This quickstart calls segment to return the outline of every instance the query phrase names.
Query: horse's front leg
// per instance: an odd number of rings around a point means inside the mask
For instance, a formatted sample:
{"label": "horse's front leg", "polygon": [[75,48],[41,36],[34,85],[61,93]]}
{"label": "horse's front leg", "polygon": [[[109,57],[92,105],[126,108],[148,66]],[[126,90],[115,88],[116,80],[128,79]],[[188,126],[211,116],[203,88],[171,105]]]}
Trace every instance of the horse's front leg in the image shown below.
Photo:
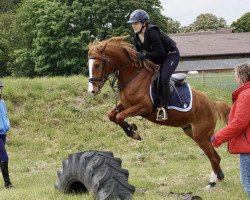
{"label": "horse's front leg", "polygon": [[108,114],[108,116],[109,120],[117,124],[118,124],[116,121],[116,115],[120,112],[124,110],[124,109],[121,103],[117,103],[119,104],[111,110]]}
{"label": "horse's front leg", "polygon": [[[116,117],[118,113],[123,111],[124,109],[121,103],[120,103],[108,113],[108,116],[109,120],[119,125],[129,137],[134,137],[132,136],[136,133],[133,132],[137,130],[137,128],[135,124],[129,124],[128,122],[124,121],[123,123],[119,124],[117,123],[116,118]],[[139,136],[138,139],[140,139]]]}
{"label": "horse's front leg", "polygon": [[127,135],[128,136],[136,140],[141,140],[141,138],[137,131],[136,132],[137,128],[132,125],[128,124],[125,120],[126,118],[134,116],[138,116],[146,113],[150,111],[146,108],[146,107],[141,104],[137,104],[137,105],[131,107],[120,112],[116,115],[116,123],[121,126]]}

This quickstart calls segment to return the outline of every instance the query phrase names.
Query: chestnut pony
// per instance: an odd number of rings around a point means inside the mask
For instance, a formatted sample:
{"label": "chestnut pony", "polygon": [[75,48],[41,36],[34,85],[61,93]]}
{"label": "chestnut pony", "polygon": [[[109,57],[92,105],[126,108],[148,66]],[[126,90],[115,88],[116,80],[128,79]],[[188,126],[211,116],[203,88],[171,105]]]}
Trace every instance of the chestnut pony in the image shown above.
{"label": "chestnut pony", "polygon": [[196,90],[192,89],[193,99],[192,108],[186,112],[181,112],[173,109],[168,110],[168,120],[164,121],[156,121],[157,109],[153,109],[153,104],[150,97],[149,87],[157,66],[148,60],[142,61],[137,61],[137,54],[132,45],[124,41],[129,36],[122,36],[120,37],[114,37],[107,40],[91,43],[89,45],[88,57],[89,77],[89,81],[88,92],[94,95],[98,94],[106,81],[109,80],[112,87],[114,87],[117,78],[117,89],[119,93],[119,102],[108,114],[109,119],[120,126],[130,138],[141,140],[140,136],[137,131],[137,126],[128,124],[124,119],[135,116],[141,116],[152,122],[160,125],[176,127],[181,127],[186,134],[195,141],[208,157],[211,163],[212,171],[208,188],[215,186],[217,179],[222,180],[224,175],[220,167],[220,157],[211,144],[210,139],[214,132],[218,115],[226,122],[230,107],[227,103],[216,101],[215,103],[202,93]]}

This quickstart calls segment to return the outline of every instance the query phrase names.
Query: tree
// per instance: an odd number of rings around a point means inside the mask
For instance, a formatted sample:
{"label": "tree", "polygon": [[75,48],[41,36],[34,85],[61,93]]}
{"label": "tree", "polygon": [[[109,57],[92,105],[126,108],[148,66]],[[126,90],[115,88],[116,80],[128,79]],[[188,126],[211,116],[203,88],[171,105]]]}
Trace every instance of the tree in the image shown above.
{"label": "tree", "polygon": [[12,1],[6,0],[1,0],[0,3],[0,28],[1,26],[0,33],[0,77],[6,76],[11,74],[9,67],[11,64],[13,59],[12,58],[12,53],[14,48],[19,44],[18,35],[19,34],[15,35],[15,32],[13,24],[14,24],[17,18],[15,14],[16,14],[15,10],[17,9],[20,4],[21,0],[10,0]]}
{"label": "tree", "polygon": [[10,71],[9,67],[12,63],[13,59],[12,58],[12,53],[14,49],[19,46],[21,42],[18,40],[20,39],[18,36],[19,33],[15,31],[14,24],[17,19],[17,18],[14,11],[10,11],[5,13],[0,14],[0,28],[1,26],[0,33],[0,76],[3,76],[10,75],[11,71]]}
{"label": "tree", "polygon": [[161,14],[162,7],[159,0],[148,0],[144,1],[134,0],[133,1],[127,0],[120,1],[116,0],[97,0],[94,4],[90,5],[91,7],[90,11],[95,14],[89,15],[89,24],[91,36],[92,35],[102,40],[113,36],[122,35],[130,33],[131,35],[131,26],[127,22],[129,18],[130,13],[134,10],[139,8],[145,10],[149,13],[151,22],[158,25],[162,29],[168,32],[173,31],[168,27],[174,27],[173,22],[169,18],[165,17]]}
{"label": "tree", "polygon": [[20,1],[22,0],[10,0],[12,1],[8,0],[1,0],[0,3],[0,14],[3,13],[5,13],[11,10],[15,9],[16,5],[17,5],[22,2]]}
{"label": "tree", "polygon": [[235,32],[250,32],[250,12],[249,12],[247,13],[246,13],[236,21],[234,21],[231,25],[231,26]]}
{"label": "tree", "polygon": [[103,40],[115,36],[132,34],[131,25],[127,23],[130,13],[134,10],[140,8],[146,10],[150,16],[150,22],[157,25],[163,30],[168,33],[175,33],[179,31],[180,23],[164,16],[161,13],[162,8],[160,0],[147,0],[143,1],[137,0],[125,0],[121,1],[117,0],[11,0],[2,0],[0,3],[0,54],[1,76],[10,74],[18,76],[26,76],[30,77],[39,76],[43,76],[66,75],[83,73],[87,72],[86,66],[87,58],[88,43],[97,38]]}
{"label": "tree", "polygon": [[166,33],[179,33],[181,30],[181,26],[180,22],[176,21],[175,21],[171,18],[167,18],[166,16],[166,22],[167,24],[165,28]]}
{"label": "tree", "polygon": [[8,75],[9,75],[8,68],[7,70],[7,65],[9,58],[9,54],[7,46],[6,46],[4,41],[1,38],[0,40],[0,77],[2,77]]}
{"label": "tree", "polygon": [[12,69],[12,72],[16,75],[25,76],[64,75],[77,74],[83,71],[83,63],[86,62],[87,43],[89,35],[87,30],[87,26],[82,19],[88,18],[84,9],[84,5],[75,0],[71,5],[57,1],[51,1],[43,0],[39,1],[35,0],[26,0],[19,11],[20,19],[20,31],[26,33],[23,38],[25,45],[21,48],[15,51],[16,60],[15,61],[15,65]]}
{"label": "tree", "polygon": [[208,13],[204,13],[206,14],[201,14],[198,16],[197,17],[195,21],[187,27],[186,28],[185,32],[193,32],[202,31],[213,30],[217,30],[225,28],[227,28],[226,22],[225,19],[221,18],[217,18],[215,15]]}
{"label": "tree", "polygon": [[177,30],[178,24],[160,14],[162,8],[159,0],[147,0],[142,2],[138,0],[131,1],[127,0],[121,1],[117,0],[30,0],[25,0],[18,12],[19,19],[17,27],[19,33],[24,33],[22,40],[22,45],[14,51],[15,61],[15,65],[11,69],[13,74],[21,76],[40,76],[67,75],[86,72],[86,68],[81,67],[87,64],[87,46],[89,42],[96,38],[102,40],[114,36],[131,34],[131,26],[127,23],[130,13],[134,10],[140,8],[148,11],[152,22],[157,22],[156,24],[164,30],[171,32],[171,27]]}

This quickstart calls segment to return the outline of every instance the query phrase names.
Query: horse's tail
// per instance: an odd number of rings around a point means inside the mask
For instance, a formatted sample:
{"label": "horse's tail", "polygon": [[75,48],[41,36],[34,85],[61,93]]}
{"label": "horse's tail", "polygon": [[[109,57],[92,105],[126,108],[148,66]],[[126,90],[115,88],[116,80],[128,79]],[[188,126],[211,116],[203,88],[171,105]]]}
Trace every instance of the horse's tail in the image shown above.
{"label": "horse's tail", "polygon": [[220,119],[224,121],[224,123],[227,123],[228,119],[228,117],[230,110],[231,106],[228,103],[220,101],[215,101],[212,103],[214,103],[217,113]]}

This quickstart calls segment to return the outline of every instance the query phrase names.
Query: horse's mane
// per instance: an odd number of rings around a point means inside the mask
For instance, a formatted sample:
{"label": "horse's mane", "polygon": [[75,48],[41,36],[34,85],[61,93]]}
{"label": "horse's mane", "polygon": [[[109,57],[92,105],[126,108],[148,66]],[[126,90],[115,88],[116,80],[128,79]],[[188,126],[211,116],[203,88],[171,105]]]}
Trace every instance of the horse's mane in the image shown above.
{"label": "horse's mane", "polygon": [[97,58],[104,59],[109,59],[106,55],[102,53],[108,44],[110,46],[115,46],[123,48],[128,56],[132,62],[133,66],[138,67],[145,66],[149,71],[154,73],[159,67],[159,66],[148,60],[139,61],[138,58],[138,52],[134,49],[134,45],[131,44],[125,41],[123,41],[129,37],[129,35],[125,35],[127,36],[123,36],[113,37],[109,39],[101,41],[96,41],[92,43],[89,44],[89,51],[92,56]]}

